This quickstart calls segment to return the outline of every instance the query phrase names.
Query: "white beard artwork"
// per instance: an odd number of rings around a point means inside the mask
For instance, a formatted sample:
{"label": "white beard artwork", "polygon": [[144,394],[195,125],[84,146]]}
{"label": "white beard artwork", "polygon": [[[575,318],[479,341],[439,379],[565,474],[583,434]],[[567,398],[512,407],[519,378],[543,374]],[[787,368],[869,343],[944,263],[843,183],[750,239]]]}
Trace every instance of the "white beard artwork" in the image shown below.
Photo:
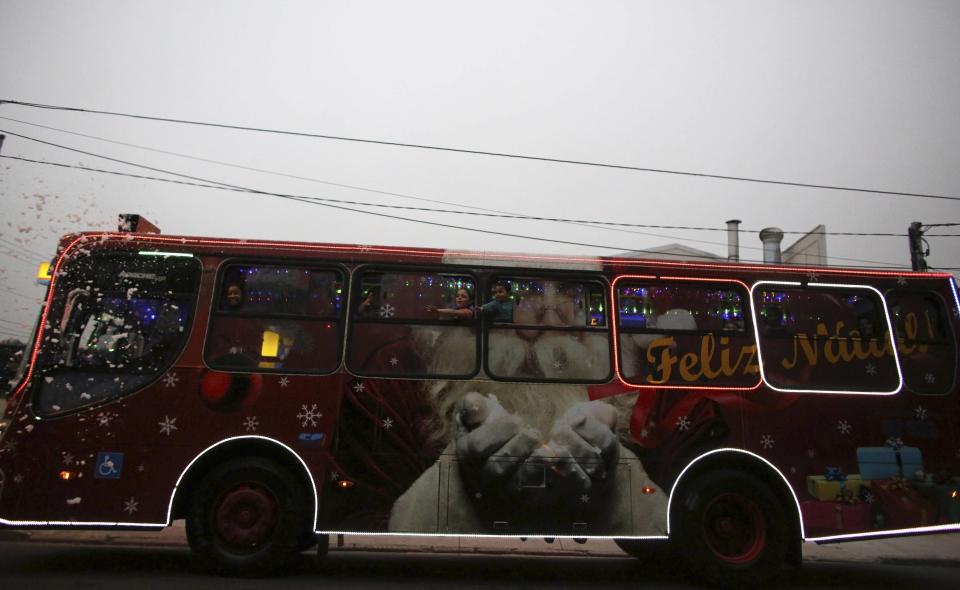
{"label": "white beard artwork", "polygon": [[[561,536],[616,535],[664,535],[666,530],[666,494],[648,477],[639,459],[620,442],[625,437],[634,394],[590,402],[585,384],[490,381],[482,376],[469,382],[429,381],[424,383],[438,419],[434,431],[445,448],[439,458],[394,502],[389,521],[389,531]],[[607,335],[495,326],[489,333],[488,369],[492,374],[517,376],[521,379],[577,379],[610,372]],[[437,373],[464,364],[461,351],[473,351],[467,331],[451,330],[436,339],[424,334],[413,341],[430,343],[423,356]]]}

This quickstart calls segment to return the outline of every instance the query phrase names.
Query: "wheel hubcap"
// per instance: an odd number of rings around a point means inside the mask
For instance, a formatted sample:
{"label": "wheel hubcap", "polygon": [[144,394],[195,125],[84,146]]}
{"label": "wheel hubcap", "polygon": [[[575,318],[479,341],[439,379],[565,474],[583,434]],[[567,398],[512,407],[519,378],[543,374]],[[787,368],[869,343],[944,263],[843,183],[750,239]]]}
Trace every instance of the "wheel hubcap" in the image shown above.
{"label": "wheel hubcap", "polygon": [[254,550],[270,538],[277,527],[279,510],[277,500],[269,490],[256,483],[244,483],[233,487],[222,495],[216,503],[212,513],[213,529],[218,537],[226,546],[236,550]]}
{"label": "wheel hubcap", "polygon": [[740,494],[729,493],[720,495],[709,502],[704,513],[703,529],[708,547],[718,557],[729,564],[742,564],[751,562],[761,555],[766,543],[766,523],[760,506],[750,497]]}

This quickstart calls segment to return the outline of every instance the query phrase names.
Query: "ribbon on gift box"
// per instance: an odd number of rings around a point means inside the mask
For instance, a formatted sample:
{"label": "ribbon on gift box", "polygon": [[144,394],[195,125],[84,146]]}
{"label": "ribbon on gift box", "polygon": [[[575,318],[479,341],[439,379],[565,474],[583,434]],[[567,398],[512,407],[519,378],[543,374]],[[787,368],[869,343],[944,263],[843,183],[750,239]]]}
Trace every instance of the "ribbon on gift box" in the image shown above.
{"label": "ribbon on gift box", "polygon": [[840,483],[840,489],[834,501],[840,502],[853,503],[854,499],[852,494],[846,488],[847,476],[840,467],[826,467],[824,476],[827,481],[835,481]]}
{"label": "ribbon on gift box", "polygon": [[907,482],[906,478],[899,476],[894,476],[889,479],[885,487],[892,491],[900,492],[904,492],[907,488]]}
{"label": "ribbon on gift box", "polygon": [[828,481],[838,481],[842,483],[846,481],[847,477],[841,468],[837,467],[827,467],[825,471],[825,479]]}
{"label": "ribbon on gift box", "polygon": [[841,489],[835,498],[835,502],[839,503],[850,504],[854,504],[858,502],[858,499],[851,490],[841,488]]}

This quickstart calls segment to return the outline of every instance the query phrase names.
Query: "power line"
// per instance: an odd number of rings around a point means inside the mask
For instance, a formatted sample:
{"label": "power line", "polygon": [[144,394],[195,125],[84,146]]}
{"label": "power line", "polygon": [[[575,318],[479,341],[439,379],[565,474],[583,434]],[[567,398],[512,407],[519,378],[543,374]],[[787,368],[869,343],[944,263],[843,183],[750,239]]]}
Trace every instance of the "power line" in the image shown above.
{"label": "power line", "polygon": [[10,104],[33,108],[74,112],[122,117],[135,119],[275,134],[339,141],[457,153],[574,165],[682,176],[786,186],[906,197],[951,200],[960,200],[960,197],[920,193],[913,193],[786,181],[683,171],[566,159],[470,149],[359,138],[217,123],[89,109],[51,105],[10,100],[0,100],[0,104]]}
{"label": "power line", "polygon": [[19,292],[6,287],[1,290],[7,292],[20,297],[33,300],[38,300],[42,299],[42,296],[37,296],[35,297],[23,294]]}
{"label": "power line", "polygon": [[24,255],[42,257],[39,253],[35,252],[16,242],[0,237],[0,248],[6,248],[9,250],[16,249],[16,253]]}
{"label": "power line", "polygon": [[[546,221],[584,225],[592,225],[614,227],[695,231],[728,232],[728,228],[625,223],[582,219],[554,218],[526,215],[425,198],[411,195],[328,181],[320,179],[289,174],[176,152],[63,129],[8,117],[0,116],[0,119],[103,142],[239,169],[355,190],[427,202],[464,207],[485,213],[457,210],[447,210],[432,208],[422,208],[316,197],[310,198],[332,202],[378,207],[514,219]],[[907,237],[907,233],[873,232],[849,232],[827,231],[820,232],[783,230],[783,234],[802,235],[863,236],[874,237],[891,237],[902,238]],[[738,228],[740,232],[758,234],[763,230],[759,229]],[[960,234],[942,234],[929,237],[960,237]],[[702,243],[717,245],[725,245],[725,243],[697,240]],[[755,250],[763,250],[761,247],[740,246]],[[654,234],[642,234],[678,239],[674,236],[662,236]],[[936,226],[959,225],[959,224],[936,224]],[[23,159],[38,163],[52,163]]]}
{"label": "power line", "polygon": [[[435,226],[481,233],[568,245],[591,247],[621,251],[628,250],[632,252],[651,254],[655,256],[685,256],[679,254],[641,249],[633,251],[623,247],[561,240],[493,231],[379,213],[330,204],[327,199],[271,192],[248,188],[193,176],[97,154],[0,130],[2,132],[55,147],[132,166],[202,182],[189,182],[103,170],[65,164],[44,162],[15,156],[0,156],[0,157],[68,168],[72,168],[143,179],[207,188],[276,197],[358,213]],[[834,259],[865,262],[884,265],[876,268],[900,268],[904,265],[896,263],[834,257]],[[870,268],[857,265],[830,265],[835,267]],[[374,204],[368,206],[390,206]]]}

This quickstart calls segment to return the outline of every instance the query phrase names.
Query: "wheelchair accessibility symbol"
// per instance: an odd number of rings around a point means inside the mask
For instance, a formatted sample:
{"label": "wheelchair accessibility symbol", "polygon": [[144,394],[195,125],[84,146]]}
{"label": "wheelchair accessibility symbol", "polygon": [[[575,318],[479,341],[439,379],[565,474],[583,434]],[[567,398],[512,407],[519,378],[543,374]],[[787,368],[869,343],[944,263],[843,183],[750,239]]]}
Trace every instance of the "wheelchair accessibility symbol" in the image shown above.
{"label": "wheelchair accessibility symbol", "polygon": [[97,457],[94,477],[102,479],[119,479],[121,474],[123,462],[123,453],[113,452],[99,452]]}

